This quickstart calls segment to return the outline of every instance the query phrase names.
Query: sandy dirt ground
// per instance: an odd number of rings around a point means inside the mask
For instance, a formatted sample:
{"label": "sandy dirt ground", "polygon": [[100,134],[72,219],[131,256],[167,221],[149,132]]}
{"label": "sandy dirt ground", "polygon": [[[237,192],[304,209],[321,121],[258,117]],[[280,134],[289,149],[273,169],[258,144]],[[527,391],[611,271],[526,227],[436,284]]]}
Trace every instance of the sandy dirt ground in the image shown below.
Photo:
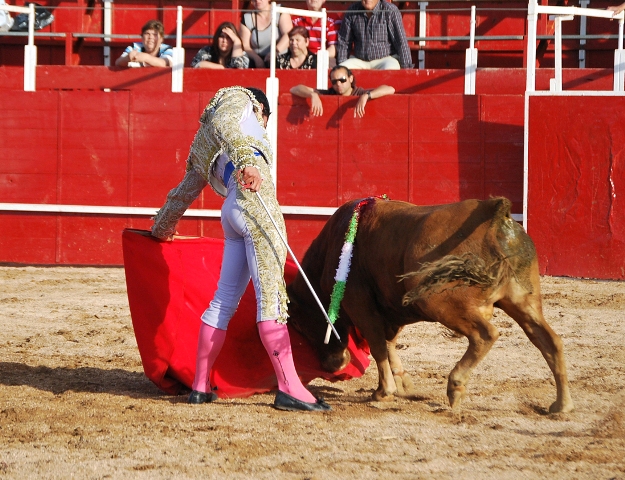
{"label": "sandy dirt ground", "polygon": [[547,414],[548,407],[555,398],[554,382],[544,359],[510,318],[498,310],[493,321],[502,335],[489,354],[473,373],[468,396],[458,413],[450,411],[445,394],[446,377],[466,348],[466,339],[453,337],[438,324],[419,324],[408,327],[400,341],[400,354],[419,394],[390,403],[371,402],[370,397],[378,381],[374,364],[361,379],[337,383],[315,380],[310,387],[315,394],[324,396],[334,410],[329,414],[283,412],[272,409],[273,393],[197,406],[187,405],[185,396],[162,395],[144,375],[129,315],[123,268],[0,267],[0,478],[286,478],[301,479],[460,478],[493,479],[539,478],[562,479],[625,479],[625,312],[625,283],[542,278],[546,318],[564,341],[575,409],[571,414]]}

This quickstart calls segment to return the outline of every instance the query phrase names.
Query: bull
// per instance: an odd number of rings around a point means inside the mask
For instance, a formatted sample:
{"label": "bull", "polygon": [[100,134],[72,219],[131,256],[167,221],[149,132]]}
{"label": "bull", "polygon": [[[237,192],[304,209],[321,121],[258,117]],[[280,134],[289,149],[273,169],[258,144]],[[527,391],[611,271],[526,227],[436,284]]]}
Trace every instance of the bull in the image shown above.
{"label": "bull", "polygon": [[[497,328],[491,323],[495,307],[502,309],[518,323],[533,344],[540,350],[555,378],[557,397],[549,412],[568,412],[573,409],[561,339],[550,327],[543,317],[537,256],[533,242],[520,225],[510,217],[511,202],[503,197],[483,201],[471,200],[439,206],[419,206],[399,201],[371,200],[362,210],[354,243],[352,260],[338,319],[334,325],[343,340],[333,337],[326,346],[324,339],[327,325],[300,273],[288,287],[290,323],[312,344],[325,371],[334,372],[342,369],[350,360],[346,342],[348,330],[355,326],[368,343],[379,374],[379,384],[373,395],[375,401],[390,401],[397,395],[409,395],[414,386],[396,351],[396,343],[403,326],[421,321],[438,322],[468,339],[468,348],[448,376],[447,395],[452,409],[457,409],[465,395],[471,372],[485,356],[499,336]],[[335,274],[348,227],[357,201],[341,206],[329,220],[307,251],[301,263],[313,287],[324,304],[328,305],[335,280]]]}

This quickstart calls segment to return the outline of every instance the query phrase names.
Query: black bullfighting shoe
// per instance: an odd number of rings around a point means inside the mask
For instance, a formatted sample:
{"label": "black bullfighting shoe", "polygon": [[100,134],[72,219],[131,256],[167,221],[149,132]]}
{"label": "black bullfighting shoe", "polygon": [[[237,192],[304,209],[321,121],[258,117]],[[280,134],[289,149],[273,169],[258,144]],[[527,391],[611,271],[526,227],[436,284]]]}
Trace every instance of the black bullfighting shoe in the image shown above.
{"label": "black bullfighting shoe", "polygon": [[315,403],[310,403],[299,400],[279,390],[278,391],[273,406],[277,409],[291,411],[330,411],[331,407],[323,399],[319,399],[319,397]]}
{"label": "black bullfighting shoe", "polygon": [[214,401],[219,397],[213,392],[209,392],[207,393],[193,390],[189,396],[187,403],[192,404],[197,404],[210,403]]}

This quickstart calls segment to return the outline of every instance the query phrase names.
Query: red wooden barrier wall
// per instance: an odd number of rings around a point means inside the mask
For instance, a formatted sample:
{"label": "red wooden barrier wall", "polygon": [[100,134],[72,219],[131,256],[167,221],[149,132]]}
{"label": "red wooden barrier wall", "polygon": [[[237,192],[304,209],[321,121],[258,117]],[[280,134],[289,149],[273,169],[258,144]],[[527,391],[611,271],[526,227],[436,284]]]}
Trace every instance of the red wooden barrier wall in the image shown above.
{"label": "red wooden barrier wall", "polygon": [[528,231],[537,246],[542,274],[610,279],[625,279],[625,132],[623,117],[625,97],[576,96],[556,97],[530,97],[529,117],[530,121]]}
{"label": "red wooden barrier wall", "polygon": [[[393,198],[424,204],[449,202],[467,198],[505,195],[513,199],[517,213],[522,209],[523,96],[519,95],[396,95],[371,102],[363,119],[353,118],[354,99],[324,97],[324,117],[310,118],[304,101],[283,93],[279,100],[279,199],[282,205],[336,206],[355,197],[387,193]],[[133,91],[105,92],[72,90],[29,93],[15,91],[0,100],[3,161],[0,165],[0,201],[8,203],[36,203],[160,207],[169,189],[181,178],[189,146],[196,130],[199,114],[214,92],[176,94]],[[0,214],[0,261],[26,263],[121,264],[120,233],[124,227],[147,228],[149,219],[90,215],[6,214]],[[289,217],[287,223],[294,250],[301,255],[326,218]],[[185,234],[222,236],[215,220],[184,220],[179,230]],[[220,208],[220,199],[206,190],[194,208]]]}
{"label": "red wooden barrier wall", "polygon": [[[521,213],[522,187],[524,71],[520,69],[479,69],[476,96],[464,96],[462,73],[450,70],[390,72],[357,72],[358,84],[368,88],[386,82],[404,93],[369,102],[365,119],[353,118],[354,99],[324,97],[324,117],[310,118],[306,102],[287,92],[296,83],[314,84],[314,72],[280,72],[278,198],[283,205],[336,206],[351,198],[382,193],[419,204],[442,203],[471,197],[508,196],[514,201],[514,213]],[[207,72],[185,69],[185,94],[170,94],[171,74],[149,69],[114,70],[103,67],[46,67],[37,67],[37,93],[22,92],[23,70],[17,67],[0,67],[0,133],[0,202],[160,207],[167,192],[179,181],[201,111],[216,89],[232,83],[231,72]],[[619,118],[623,97],[532,97],[529,231],[537,243],[544,274],[623,279],[623,206],[619,195],[624,177],[621,146],[625,134]],[[0,212],[0,262],[55,264],[121,264],[120,234],[124,227],[149,228],[150,220],[145,217],[66,214],[31,214]],[[289,215],[286,224],[295,251],[300,257],[327,218]],[[611,90],[612,76],[609,70],[564,70],[564,84],[567,89]],[[222,236],[218,220],[183,220],[179,231],[193,235]],[[240,84],[263,87],[266,71],[236,72]],[[220,208],[220,199],[207,190],[196,203],[195,208]],[[539,69],[536,88],[545,90],[553,70]]]}

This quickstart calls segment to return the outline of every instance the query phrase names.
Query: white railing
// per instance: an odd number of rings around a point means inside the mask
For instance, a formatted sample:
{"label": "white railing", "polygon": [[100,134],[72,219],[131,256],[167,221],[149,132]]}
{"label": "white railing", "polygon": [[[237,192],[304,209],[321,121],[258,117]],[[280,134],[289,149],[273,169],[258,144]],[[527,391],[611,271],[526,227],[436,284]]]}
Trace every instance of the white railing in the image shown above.
{"label": "white railing", "polygon": [[[39,213],[93,214],[108,215],[147,216],[154,216],[159,209],[156,207],[132,207],[110,206],[82,205],[52,204],[1,203],[0,204],[0,211]],[[324,216],[330,216],[336,211],[336,207],[283,206],[282,206],[281,207],[282,214]],[[219,218],[221,215],[221,211],[217,209],[187,209],[184,215],[185,217],[204,218]]]}
{"label": "white railing", "polygon": [[[614,68],[615,76],[615,91],[622,91],[623,59],[623,31],[624,11],[615,16],[613,11],[606,10],[574,7],[575,6],[566,7],[539,5],[536,0],[530,0],[528,7],[527,63],[527,72],[526,91],[531,92],[535,91],[536,63],[537,21],[539,14],[551,15],[555,23],[555,77],[552,81],[552,91],[562,91],[562,49],[561,45],[562,39],[561,22],[574,18],[574,16],[593,17],[619,20],[619,30],[618,47],[615,56]],[[616,76],[621,76],[620,84],[622,89],[617,90],[618,82]]]}
{"label": "white railing", "polygon": [[466,50],[465,65],[465,95],[475,95],[476,78],[477,70],[477,60],[478,52],[475,46],[476,9],[474,5],[471,8],[470,33],[470,47]]}

